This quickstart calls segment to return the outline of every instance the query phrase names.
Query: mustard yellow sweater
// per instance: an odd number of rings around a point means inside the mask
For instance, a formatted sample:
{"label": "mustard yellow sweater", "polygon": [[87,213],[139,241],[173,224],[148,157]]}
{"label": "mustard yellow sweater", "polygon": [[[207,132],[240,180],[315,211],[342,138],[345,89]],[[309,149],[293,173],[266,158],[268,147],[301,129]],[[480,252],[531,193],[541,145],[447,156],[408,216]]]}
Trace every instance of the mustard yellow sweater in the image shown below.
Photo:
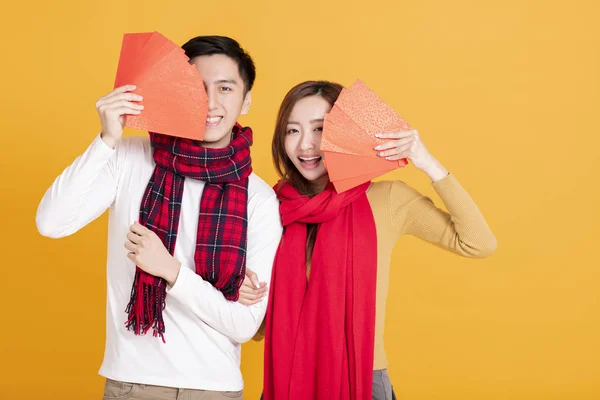
{"label": "mustard yellow sweater", "polygon": [[[452,251],[462,256],[482,258],[490,255],[496,250],[496,241],[483,216],[472,199],[460,184],[451,174],[443,179],[433,183],[433,187],[442,200],[448,211],[441,210],[428,198],[401,181],[385,181],[373,183],[366,193],[374,216],[377,233],[377,249],[378,253],[376,307],[374,370],[387,369],[387,359],[384,347],[384,333],[386,302],[389,285],[389,275],[392,250],[399,237],[404,234],[410,234]],[[264,322],[254,339],[261,340],[264,334]]]}
{"label": "mustard yellow sweater", "polygon": [[384,330],[386,303],[389,284],[390,261],[393,248],[399,237],[404,234],[410,234],[452,251],[462,256],[483,258],[493,253],[496,248],[496,240],[479,209],[469,195],[451,174],[432,184],[449,212],[440,209],[428,198],[401,181],[386,181],[373,183],[367,194],[376,223],[378,255],[374,370],[387,369],[387,359],[384,347]]}

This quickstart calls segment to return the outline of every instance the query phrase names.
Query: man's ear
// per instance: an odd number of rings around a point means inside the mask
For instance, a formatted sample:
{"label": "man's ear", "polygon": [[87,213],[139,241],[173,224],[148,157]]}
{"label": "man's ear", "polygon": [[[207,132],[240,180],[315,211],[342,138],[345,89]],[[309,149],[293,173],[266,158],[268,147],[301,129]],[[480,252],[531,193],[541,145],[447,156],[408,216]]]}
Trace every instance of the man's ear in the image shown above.
{"label": "man's ear", "polygon": [[251,91],[248,91],[245,96],[243,104],[240,115],[246,115],[249,111],[251,104],[252,97],[251,95]]}

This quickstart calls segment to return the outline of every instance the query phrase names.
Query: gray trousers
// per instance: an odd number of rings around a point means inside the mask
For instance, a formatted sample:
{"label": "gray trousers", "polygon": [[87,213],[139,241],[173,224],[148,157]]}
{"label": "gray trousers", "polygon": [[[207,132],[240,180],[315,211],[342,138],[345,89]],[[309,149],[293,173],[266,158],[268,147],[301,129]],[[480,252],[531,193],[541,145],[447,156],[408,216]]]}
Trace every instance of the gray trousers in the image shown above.
{"label": "gray trousers", "polygon": [[[397,400],[388,374],[387,368],[382,370],[377,370],[373,371],[372,399],[373,400]],[[261,394],[261,400],[263,400],[263,396]]]}
{"label": "gray trousers", "polygon": [[373,371],[372,400],[397,400],[388,374],[387,368],[382,370],[377,370]]}

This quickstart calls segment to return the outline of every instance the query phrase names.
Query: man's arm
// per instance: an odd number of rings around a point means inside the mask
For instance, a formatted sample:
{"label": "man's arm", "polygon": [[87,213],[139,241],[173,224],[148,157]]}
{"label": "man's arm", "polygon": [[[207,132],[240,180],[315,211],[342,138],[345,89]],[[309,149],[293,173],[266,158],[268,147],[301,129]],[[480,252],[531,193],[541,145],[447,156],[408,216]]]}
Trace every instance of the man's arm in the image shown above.
{"label": "man's arm", "polygon": [[44,236],[58,238],[71,235],[101,215],[114,201],[117,189],[118,177],[118,167],[115,161],[115,148],[121,139],[125,114],[139,114],[140,106],[131,102],[131,100],[141,100],[140,96],[127,92],[136,88],[132,86],[126,86],[114,90],[99,100],[96,106],[101,120],[102,132],[81,156],[76,159],[54,182],[45,194],[38,207],[36,218],[36,224],[39,232]]}
{"label": "man's arm", "polygon": [[[260,326],[265,316],[268,298],[266,297],[258,303],[250,306],[227,300],[222,293],[188,267],[184,266],[170,255],[156,234],[148,229],[135,223],[132,227],[136,242],[144,241],[143,246],[126,243],[126,248],[136,254],[130,254],[130,259],[146,272],[165,279],[171,287],[168,292],[170,298],[181,303],[202,321],[237,343],[244,343],[252,338]],[[274,194],[257,207],[249,218],[247,256],[246,267],[256,272],[263,282],[270,282],[273,261],[281,238],[282,230],[278,208],[279,204]]]}

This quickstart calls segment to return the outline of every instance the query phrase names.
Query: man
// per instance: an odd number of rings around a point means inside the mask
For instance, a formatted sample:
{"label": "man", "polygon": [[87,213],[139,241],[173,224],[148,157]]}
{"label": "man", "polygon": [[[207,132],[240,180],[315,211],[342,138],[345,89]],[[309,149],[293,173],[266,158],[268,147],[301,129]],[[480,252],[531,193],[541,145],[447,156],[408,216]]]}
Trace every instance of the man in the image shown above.
{"label": "man", "polygon": [[153,399],[200,398],[207,400],[221,398],[242,398],[243,380],[239,369],[241,345],[255,334],[265,315],[266,299],[249,307],[235,302],[246,268],[256,272],[263,282],[270,279],[272,263],[282,232],[277,199],[271,187],[251,172],[250,151],[252,131],[237,124],[238,117],[249,110],[255,71],[253,60],[232,38],[214,36],[192,38],[182,47],[203,78],[208,97],[208,112],[204,142],[150,133],[150,139],[138,137],[122,138],[125,115],[143,114],[143,99],[135,93],[132,84],[117,88],[97,101],[102,130],[86,151],[58,177],[42,200],[35,220],[41,235],[57,238],[73,234],[110,208],[107,265],[107,324],[105,357],[99,373],[106,378],[105,398]]}

